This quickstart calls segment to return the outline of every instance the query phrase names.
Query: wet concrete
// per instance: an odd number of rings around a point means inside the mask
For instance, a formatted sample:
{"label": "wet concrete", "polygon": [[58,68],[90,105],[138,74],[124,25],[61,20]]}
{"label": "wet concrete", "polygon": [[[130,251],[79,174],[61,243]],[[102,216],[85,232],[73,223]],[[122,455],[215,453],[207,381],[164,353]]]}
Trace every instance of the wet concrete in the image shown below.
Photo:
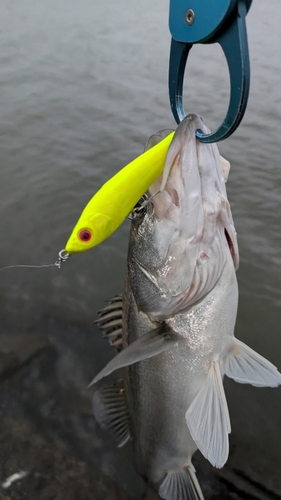
{"label": "wet concrete", "polygon": [[[52,332],[57,331],[56,342],[43,333],[42,326],[23,333],[3,334],[0,339],[0,407],[1,411],[0,440],[1,485],[11,474],[24,470],[28,472],[27,476],[15,482],[7,489],[0,488],[0,498],[18,500],[87,499],[127,499],[134,500],[159,498],[152,490],[146,491],[143,483],[133,469],[130,445],[120,449],[116,449],[113,442],[99,427],[92,414],[91,401],[91,391],[81,384],[76,384],[72,366],[68,365],[69,375],[67,379],[63,358],[66,347],[60,340],[66,331],[77,330],[78,335],[81,325],[73,324],[63,324],[62,319],[44,318],[44,325],[50,322]],[[279,499],[278,490],[268,486],[265,478],[261,476],[260,482],[253,480],[246,472],[233,467],[232,448],[229,463],[221,470],[213,469],[199,453],[195,454],[194,463],[206,500],[237,500],[241,499],[274,500]],[[79,380],[79,365],[76,373]]]}
{"label": "wet concrete", "polygon": [[[0,418],[0,436],[1,486],[0,498],[10,500],[66,500],[113,500],[117,499],[126,500],[126,494],[116,483],[89,466],[84,462],[80,461],[59,449],[54,445],[34,432],[27,424],[20,423],[1,413]],[[26,476],[13,482],[8,486],[7,478],[11,478],[15,473],[26,472]]]}

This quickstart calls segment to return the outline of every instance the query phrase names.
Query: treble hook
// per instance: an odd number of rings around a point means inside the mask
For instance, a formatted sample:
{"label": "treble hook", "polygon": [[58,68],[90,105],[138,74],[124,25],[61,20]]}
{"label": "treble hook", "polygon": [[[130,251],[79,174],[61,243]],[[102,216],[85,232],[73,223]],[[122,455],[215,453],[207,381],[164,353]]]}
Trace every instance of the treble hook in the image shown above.
{"label": "treble hook", "polygon": [[200,130],[196,130],[196,137],[202,142],[217,142],[230,136],[236,129],[240,123],[245,113],[249,93],[250,77],[250,67],[245,17],[250,7],[252,0],[217,0],[217,5],[207,0],[170,0],[170,16],[169,23],[172,36],[169,69],[169,94],[171,108],[176,122],[180,123],[186,115],[184,111],[182,99],[184,74],[187,58],[193,43],[219,43],[223,50],[227,61],[230,77],[230,100],[228,110],[224,121],[216,131],[206,135]]}

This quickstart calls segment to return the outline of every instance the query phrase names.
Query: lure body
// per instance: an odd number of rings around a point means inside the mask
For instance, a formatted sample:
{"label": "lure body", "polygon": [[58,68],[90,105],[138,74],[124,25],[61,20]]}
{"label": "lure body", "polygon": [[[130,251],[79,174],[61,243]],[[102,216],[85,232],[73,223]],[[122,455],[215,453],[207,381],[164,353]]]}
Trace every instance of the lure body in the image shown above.
{"label": "lure body", "polygon": [[122,169],[102,186],[85,207],[66,244],[65,249],[68,254],[85,251],[97,245],[109,237],[122,223],[148,188],[159,176],[163,169],[167,151],[174,135],[174,131],[150,149],[146,151]]}

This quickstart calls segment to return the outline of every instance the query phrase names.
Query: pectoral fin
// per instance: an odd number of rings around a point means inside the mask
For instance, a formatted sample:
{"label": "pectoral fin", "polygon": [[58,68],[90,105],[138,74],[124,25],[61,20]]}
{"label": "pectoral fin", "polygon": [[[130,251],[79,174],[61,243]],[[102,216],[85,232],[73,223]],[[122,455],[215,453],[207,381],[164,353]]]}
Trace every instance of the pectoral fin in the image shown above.
{"label": "pectoral fin", "polygon": [[130,439],[129,426],[129,421],[128,412],[125,394],[125,389],[123,380],[122,379],[113,384],[106,384],[104,385],[94,393],[92,401],[94,415],[101,428],[108,432],[120,448]]}
{"label": "pectoral fin", "polygon": [[172,347],[172,346],[183,338],[179,335],[175,333],[165,324],[147,333],[133,342],[126,348],[121,351],[117,356],[110,361],[92,381],[89,386],[94,384],[114,371],[121,368],[154,356]]}
{"label": "pectoral fin", "polygon": [[197,395],[186,413],[186,422],[192,437],[201,452],[210,462],[214,466],[220,468],[224,465],[228,457],[229,448],[228,435],[231,431],[230,421],[227,403],[224,391],[221,374],[218,361],[214,361],[211,365],[206,381],[204,385]]}
{"label": "pectoral fin", "polygon": [[234,342],[232,346],[224,357],[222,366],[226,375],[231,378],[240,383],[248,383],[254,386],[263,387],[276,387],[281,384],[281,375],[275,366],[259,354],[237,339],[234,339]]}

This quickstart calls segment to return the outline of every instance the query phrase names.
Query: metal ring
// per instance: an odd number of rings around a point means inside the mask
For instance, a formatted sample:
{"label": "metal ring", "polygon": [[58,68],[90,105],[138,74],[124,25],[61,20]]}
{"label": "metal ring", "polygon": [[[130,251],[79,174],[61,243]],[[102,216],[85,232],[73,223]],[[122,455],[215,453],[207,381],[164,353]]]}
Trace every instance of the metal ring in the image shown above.
{"label": "metal ring", "polygon": [[[223,50],[227,61],[230,77],[230,99],[227,113],[222,124],[213,132],[206,134],[199,130],[196,131],[196,136],[199,141],[208,143],[215,142],[225,139],[231,135],[236,129],[240,123],[244,115],[246,109],[249,91],[250,75],[250,69],[246,28],[245,19],[251,0],[245,4],[243,0],[239,0],[237,6],[237,15],[233,17],[228,24],[226,29],[214,37],[209,43],[219,42]],[[183,105],[183,84],[185,67],[189,52],[193,44],[177,41],[172,38],[170,55],[169,76],[169,92],[171,109],[178,125],[186,116]]]}
{"label": "metal ring", "polygon": [[58,254],[60,259],[62,260],[60,261],[66,261],[70,256],[71,255],[67,253],[65,249],[62,249]]}

